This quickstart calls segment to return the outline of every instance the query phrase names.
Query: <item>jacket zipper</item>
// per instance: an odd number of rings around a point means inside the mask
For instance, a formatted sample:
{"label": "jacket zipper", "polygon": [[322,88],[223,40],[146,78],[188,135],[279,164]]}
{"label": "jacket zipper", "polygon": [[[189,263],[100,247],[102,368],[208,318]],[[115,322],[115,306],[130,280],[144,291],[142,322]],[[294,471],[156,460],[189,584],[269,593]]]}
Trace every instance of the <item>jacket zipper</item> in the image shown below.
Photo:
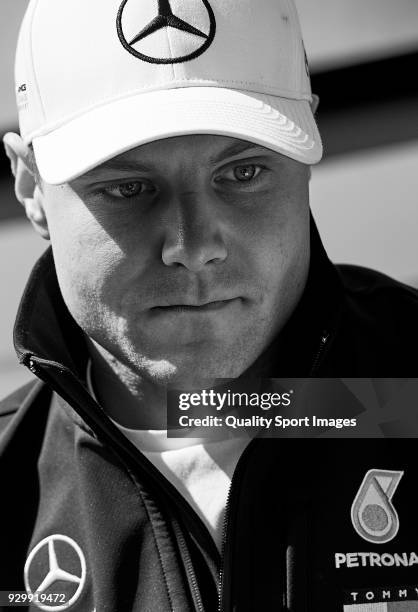
{"label": "jacket zipper", "polygon": [[327,346],[328,341],[330,337],[330,333],[325,329],[322,334],[319,347],[315,356],[309,376],[312,377],[316,372],[320,363],[320,361]]}
{"label": "jacket zipper", "polygon": [[184,536],[179,525],[175,524],[173,527],[178,543],[181,549],[183,560],[186,566],[186,571],[190,588],[191,589],[193,601],[197,612],[205,612],[205,611],[200,592],[198,585],[196,576]]}
{"label": "jacket zipper", "polygon": [[230,496],[231,498],[232,478],[228,493],[225,508],[225,512],[224,516],[221,546],[221,564],[219,574],[218,604],[218,612],[222,612],[223,583],[224,575],[224,564],[225,550],[227,529],[229,516]]}
{"label": "jacket zipper", "polygon": [[227,496],[223,525],[221,545],[221,561],[219,574],[218,607],[218,612],[229,612],[223,609],[224,579],[225,577],[225,565],[226,547],[231,511],[231,503],[233,499],[232,495],[237,486],[237,484],[242,472],[242,467],[244,464],[244,460],[250,449],[252,449],[255,443],[255,439],[252,439],[247,445],[240,457],[233,474]]}
{"label": "jacket zipper", "polygon": [[[175,517],[171,524],[181,551],[181,555],[185,568],[188,579],[189,588],[190,588],[193,602],[197,612],[205,612],[205,611],[195,572],[193,566],[188,548],[182,530]],[[59,366],[58,363],[31,357],[24,361],[32,373],[48,384],[54,389],[55,387],[49,379],[43,372],[40,366],[44,364],[50,366]],[[136,460],[135,462],[140,464],[141,469],[146,469],[147,473],[151,472],[151,478],[153,476],[152,472],[157,469],[151,464],[151,469],[147,469],[147,465],[142,465],[142,463]],[[66,373],[62,368],[58,368],[60,374]],[[159,481],[159,485],[164,489],[163,483]],[[57,392],[62,396],[62,390]],[[149,464],[148,460],[144,458],[146,463]],[[92,428],[90,423],[88,427]],[[200,523],[200,517],[197,517]]]}
{"label": "jacket zipper", "polygon": [[[248,449],[252,445],[250,441],[240,458],[233,474],[227,496],[223,525],[221,545],[221,561],[219,574],[218,591],[218,612],[228,612],[222,609],[224,588],[225,566],[225,551],[228,532],[232,491],[239,472],[239,468],[242,464],[242,460]],[[204,608],[197,580],[186,543],[182,532],[179,526],[175,525],[174,529],[177,539],[182,551],[182,556],[186,566],[186,571],[188,578],[189,585],[191,589],[194,604],[198,612],[204,612]],[[318,367],[330,337],[330,333],[325,329],[322,334],[319,347],[314,359],[312,367],[309,376],[313,376]],[[36,366],[35,361],[31,358],[28,364],[32,373],[40,377],[40,368]]]}
{"label": "jacket zipper", "polygon": [[[229,522],[232,490],[237,478],[238,468],[244,455],[251,443],[250,442],[242,455],[234,472],[228,492],[225,509],[225,514],[224,516],[221,549],[221,563],[219,575],[218,609],[218,612],[228,612],[227,610],[223,610],[222,603],[224,587],[225,565],[225,551]],[[310,377],[315,373],[319,365],[324,352],[327,347],[329,339],[331,334],[327,330],[323,330],[319,347],[312,363],[312,367],[310,373]]]}
{"label": "jacket zipper", "polygon": [[[178,544],[181,550],[181,554],[185,567],[188,578],[189,586],[191,590],[193,602],[197,612],[205,612],[203,603],[196,576],[185,539],[180,527],[177,522],[172,526],[175,533]],[[237,470],[235,470],[228,493],[226,506],[223,526],[222,547],[222,552],[224,549],[227,530],[227,521],[229,502],[232,485],[232,481]],[[41,369],[32,357],[26,363],[32,373],[46,382],[50,385],[52,384],[42,376]],[[223,553],[221,558],[220,583],[224,580],[221,577],[223,574],[222,564],[223,566]],[[221,588],[219,588],[219,605],[221,605]]]}

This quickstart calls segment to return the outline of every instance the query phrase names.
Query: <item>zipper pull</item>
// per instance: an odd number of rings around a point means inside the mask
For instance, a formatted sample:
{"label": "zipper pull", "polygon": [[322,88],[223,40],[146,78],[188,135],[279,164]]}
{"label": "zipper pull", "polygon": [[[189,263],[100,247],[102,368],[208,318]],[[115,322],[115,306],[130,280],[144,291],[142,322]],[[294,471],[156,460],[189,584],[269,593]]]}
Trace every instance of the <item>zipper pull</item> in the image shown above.
{"label": "zipper pull", "polygon": [[30,359],[29,362],[29,368],[31,372],[35,375],[37,375],[38,368],[37,367],[33,359]]}
{"label": "zipper pull", "polygon": [[319,347],[315,357],[313,363],[309,376],[313,376],[318,366],[323,353],[330,337],[330,333],[326,330],[325,329],[322,333],[322,334]]}

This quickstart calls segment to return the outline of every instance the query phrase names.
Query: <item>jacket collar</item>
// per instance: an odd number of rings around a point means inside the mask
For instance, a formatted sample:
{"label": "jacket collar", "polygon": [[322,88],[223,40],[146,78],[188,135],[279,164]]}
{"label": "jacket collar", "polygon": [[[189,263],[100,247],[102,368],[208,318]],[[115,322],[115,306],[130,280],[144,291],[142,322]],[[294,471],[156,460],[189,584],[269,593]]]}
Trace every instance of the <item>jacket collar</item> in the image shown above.
{"label": "jacket collar", "polygon": [[309,273],[305,289],[297,306],[286,325],[271,344],[250,369],[258,378],[298,378],[319,375],[319,357],[324,339],[330,344],[338,329],[343,298],[343,288],[339,272],[329,259],[324,248],[314,220],[311,214],[311,256]]}
{"label": "jacket collar", "polygon": [[59,287],[51,247],[49,247],[36,263],[32,271],[22,297],[18,311],[14,328],[14,346],[20,362],[29,367],[32,358],[53,363],[58,367],[63,366],[75,374],[78,378],[83,379],[88,357],[86,341],[83,332],[70,314],[63,300]]}
{"label": "jacket collar", "polygon": [[[337,270],[327,257],[314,221],[311,216],[311,258],[308,279],[302,298],[286,325],[274,341],[255,362],[248,372],[250,377],[303,377],[311,375],[312,366],[323,335],[335,332],[342,295],[342,287]],[[72,317],[63,300],[58,283],[51,248],[48,248],[35,265],[26,287],[20,304],[14,329],[14,342],[19,361],[29,367],[32,358],[71,371],[80,381],[84,382],[88,355],[84,333]]]}

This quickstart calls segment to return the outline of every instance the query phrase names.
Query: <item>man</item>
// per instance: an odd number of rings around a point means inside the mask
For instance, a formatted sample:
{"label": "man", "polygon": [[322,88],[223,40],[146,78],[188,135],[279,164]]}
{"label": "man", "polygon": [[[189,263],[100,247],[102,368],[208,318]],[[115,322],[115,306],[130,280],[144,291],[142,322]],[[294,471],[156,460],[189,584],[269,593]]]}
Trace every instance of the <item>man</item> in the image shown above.
{"label": "man", "polygon": [[[179,387],[199,380],[221,378],[413,376],[416,371],[418,293],[382,275],[354,267],[335,267],[328,261],[310,215],[308,191],[310,167],[323,156],[305,54],[295,8],[289,0],[192,0],[188,1],[74,0],[70,3],[31,0],[19,38],[16,77],[21,135],[6,134],[5,144],[15,178],[16,193],[34,227],[52,245],[32,272],[17,318],[14,338],[19,359],[39,378],[3,402],[0,456],[3,499],[1,591],[25,591],[33,598],[29,609],[120,611],[257,610],[339,610],[353,599],[344,599],[344,590],[369,586],[346,572],[348,541],[370,532],[385,542],[385,519],[395,535],[396,518],[389,503],[403,472],[385,472],[389,488],[371,504],[372,509],[355,532],[348,520],[342,528],[334,517],[335,506],[352,502],[368,464],[361,455],[349,467],[329,463],[329,445],[312,459],[312,473],[306,485],[304,456],[288,458],[292,447],[274,441],[169,439],[166,434],[166,385]],[[351,483],[342,502],[334,499],[332,485],[339,481]],[[339,531],[341,550],[334,565],[334,528]],[[386,454],[382,445],[374,450],[377,465]],[[408,451],[400,448],[399,457],[406,462]],[[372,586],[381,584],[371,571]]]}

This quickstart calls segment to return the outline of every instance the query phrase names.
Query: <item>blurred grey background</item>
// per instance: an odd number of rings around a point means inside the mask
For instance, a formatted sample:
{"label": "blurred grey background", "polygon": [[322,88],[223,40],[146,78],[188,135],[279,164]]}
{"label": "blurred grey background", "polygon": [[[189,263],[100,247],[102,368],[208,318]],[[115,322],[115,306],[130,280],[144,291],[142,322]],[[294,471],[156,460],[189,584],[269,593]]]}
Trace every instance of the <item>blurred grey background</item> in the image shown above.
{"label": "blurred grey background", "polygon": [[[311,190],[312,208],[329,255],[334,261],[356,263],[374,268],[418,287],[418,83],[416,78],[418,63],[418,2],[414,0],[297,0],[312,75],[314,91],[320,95],[321,101],[318,118],[325,146],[325,160],[314,169]],[[0,157],[0,275],[2,283],[0,329],[0,398],[30,378],[30,374],[17,363],[12,344],[12,329],[19,300],[29,272],[35,260],[47,246],[32,230],[14,197],[7,160],[1,152]],[[27,0],[1,0],[0,7],[0,134],[16,129],[17,123],[14,100],[13,69],[15,42]]]}

